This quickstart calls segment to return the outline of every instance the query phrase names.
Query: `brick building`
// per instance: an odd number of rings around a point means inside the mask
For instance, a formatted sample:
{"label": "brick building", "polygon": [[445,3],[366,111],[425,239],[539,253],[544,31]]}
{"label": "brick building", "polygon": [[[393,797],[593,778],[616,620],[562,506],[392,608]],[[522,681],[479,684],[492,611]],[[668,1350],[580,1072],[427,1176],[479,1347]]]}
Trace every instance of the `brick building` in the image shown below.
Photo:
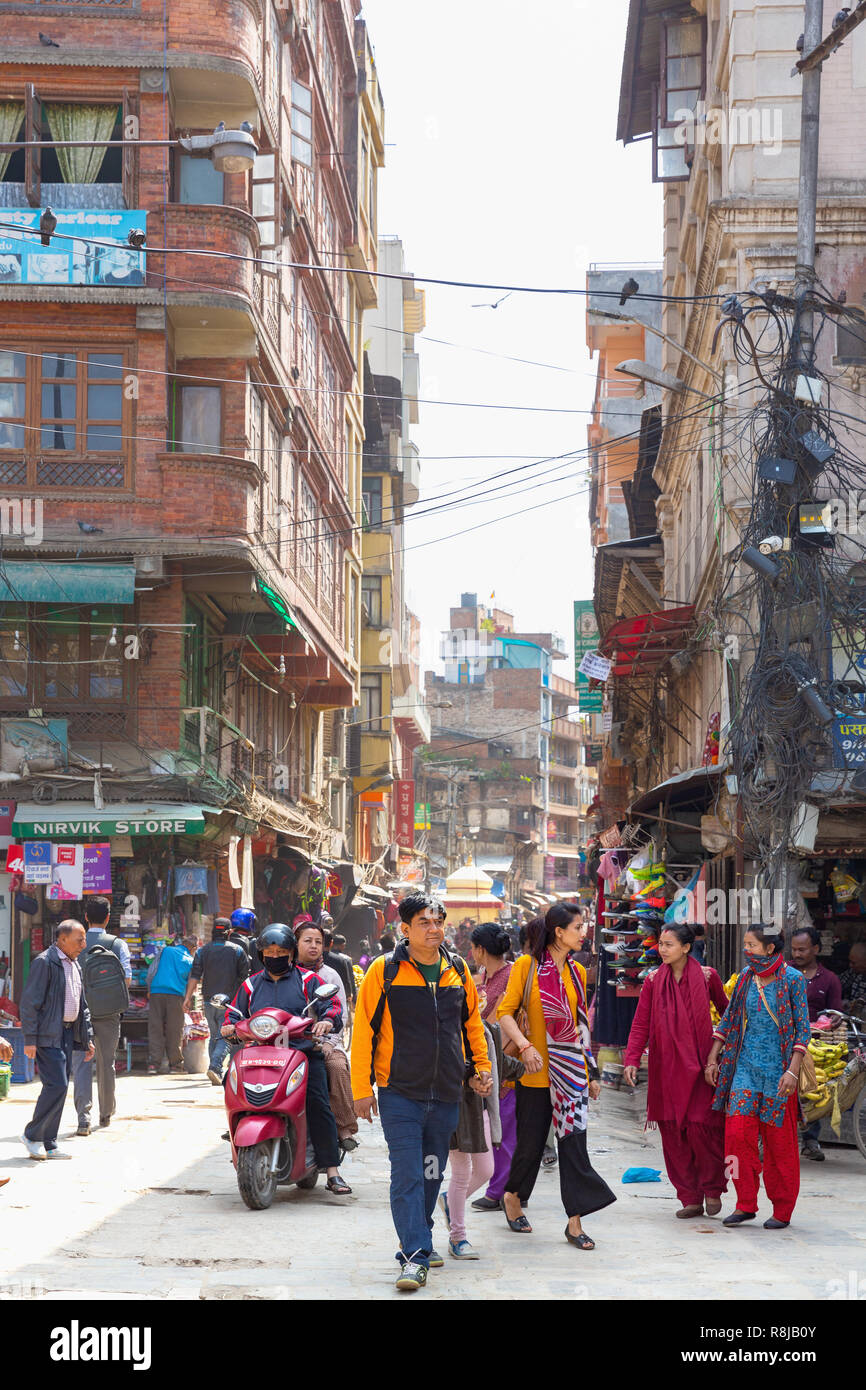
{"label": "brick building", "polygon": [[[356,0],[175,0],[117,0],[110,4],[5,5],[0,110],[0,154],[0,489],[6,510],[0,578],[0,722],[5,770],[19,807],[73,799],[93,825],[113,802],[202,808],[200,838],[144,832],[131,849],[161,862],[192,854],[218,866],[221,903],[237,903],[224,863],[230,832],[250,835],[263,855],[279,835],[309,856],[345,857],[350,798],[341,779],[340,717],[359,700],[364,311],[376,303],[376,178],[383,159],[383,106],[371,48]],[[198,154],[195,139],[223,129],[254,146],[255,161]],[[39,545],[12,523],[35,505],[41,513]],[[50,204],[58,223],[48,247],[30,230]],[[33,923],[15,919],[6,928],[23,961]]]}

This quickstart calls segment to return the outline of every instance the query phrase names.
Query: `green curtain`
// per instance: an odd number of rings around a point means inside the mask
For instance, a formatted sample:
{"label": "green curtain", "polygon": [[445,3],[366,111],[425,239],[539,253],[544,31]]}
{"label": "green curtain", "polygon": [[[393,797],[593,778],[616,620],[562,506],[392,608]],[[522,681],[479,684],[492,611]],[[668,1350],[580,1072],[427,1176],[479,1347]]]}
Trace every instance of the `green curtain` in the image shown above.
{"label": "green curtain", "polygon": [[[16,138],[24,118],[25,108],[23,103],[10,101],[0,102],[0,143],[12,142]],[[0,180],[4,178],[13,151],[0,152]]]}
{"label": "green curtain", "polygon": [[[119,107],[115,106],[63,103],[46,103],[44,108],[51,136],[54,140],[92,141],[110,139],[119,114]],[[95,183],[107,152],[104,146],[94,145],[90,148],[57,148],[57,156],[64,181],[68,183],[85,184]]]}

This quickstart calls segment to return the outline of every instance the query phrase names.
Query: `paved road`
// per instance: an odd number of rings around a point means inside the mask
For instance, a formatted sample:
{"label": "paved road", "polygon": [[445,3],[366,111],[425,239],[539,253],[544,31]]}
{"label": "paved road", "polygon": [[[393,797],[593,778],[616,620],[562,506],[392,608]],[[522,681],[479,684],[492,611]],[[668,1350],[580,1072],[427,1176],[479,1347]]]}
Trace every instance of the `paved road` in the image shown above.
{"label": "paved road", "polygon": [[[0,1173],[13,1179],[0,1192],[0,1296],[216,1299],[277,1299],[319,1295],[324,1286],[337,1298],[405,1298],[393,1290],[395,1244],[387,1203],[387,1156],[380,1128],[363,1126],[363,1146],[342,1169],[355,1190],[352,1197],[332,1198],[320,1187],[311,1194],[282,1188],[269,1212],[248,1212],[239,1197],[225,1142],[221,1093],[201,1077],[118,1078],[118,1114],[108,1130],[64,1141],[75,1156],[70,1162],[38,1163],[28,1159],[17,1139],[30,1112],[38,1085],[12,1087],[11,1099],[0,1103]],[[619,1178],[629,1165],[662,1167],[657,1139],[642,1130],[641,1096],[606,1093],[592,1110],[589,1151],[620,1199],[613,1207],[586,1220],[598,1248],[587,1254],[565,1244],[556,1172],[541,1174],[530,1208],[534,1235],[514,1236],[499,1213],[470,1215],[469,1236],[484,1257],[475,1264],[446,1263],[417,1298],[530,1298],[825,1299],[856,1287],[866,1297],[866,1228],[863,1221],[866,1163],[855,1150],[833,1150],[824,1165],[806,1164],[795,1222],[785,1233],[766,1233],[759,1224],[737,1231],[724,1230],[719,1219],[675,1221],[676,1198],[668,1183],[624,1187]],[[76,1127],[69,1103],[60,1139]]]}

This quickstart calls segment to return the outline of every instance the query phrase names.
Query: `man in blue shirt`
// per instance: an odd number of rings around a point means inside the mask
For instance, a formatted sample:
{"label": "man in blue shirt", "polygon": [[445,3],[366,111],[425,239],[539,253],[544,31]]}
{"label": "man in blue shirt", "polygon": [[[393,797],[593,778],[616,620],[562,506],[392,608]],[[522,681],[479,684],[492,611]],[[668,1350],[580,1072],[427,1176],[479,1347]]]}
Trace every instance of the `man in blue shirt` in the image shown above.
{"label": "man in blue shirt", "polygon": [[176,939],[166,944],[158,957],[149,982],[148,1036],[149,1051],[147,1075],[157,1075],[165,1053],[168,1058],[170,1072],[184,1072],[182,1040],[184,1016],[184,1000],[189,975],[192,967],[195,942]]}

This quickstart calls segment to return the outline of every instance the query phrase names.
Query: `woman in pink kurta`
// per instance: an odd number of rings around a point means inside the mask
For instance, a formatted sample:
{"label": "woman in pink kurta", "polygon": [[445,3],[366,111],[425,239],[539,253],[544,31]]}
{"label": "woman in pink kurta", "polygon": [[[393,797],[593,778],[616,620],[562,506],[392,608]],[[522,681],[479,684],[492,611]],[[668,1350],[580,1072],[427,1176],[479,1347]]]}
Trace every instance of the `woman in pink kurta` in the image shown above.
{"label": "woman in pink kurta", "polygon": [[715,970],[699,965],[689,954],[696,934],[689,924],[670,924],[661,931],[658,949],[664,963],[645,979],[627,1043],[624,1076],[634,1086],[642,1053],[649,1046],[648,1071],[647,1124],[660,1130],[667,1174],[682,1205],[676,1214],[681,1220],[703,1214],[716,1215],[721,1209],[721,1195],[726,1189],[723,1117],[711,1108],[714,1094],[703,1074],[713,1041],[710,1002],[723,1015],[728,1003],[720,977]]}

